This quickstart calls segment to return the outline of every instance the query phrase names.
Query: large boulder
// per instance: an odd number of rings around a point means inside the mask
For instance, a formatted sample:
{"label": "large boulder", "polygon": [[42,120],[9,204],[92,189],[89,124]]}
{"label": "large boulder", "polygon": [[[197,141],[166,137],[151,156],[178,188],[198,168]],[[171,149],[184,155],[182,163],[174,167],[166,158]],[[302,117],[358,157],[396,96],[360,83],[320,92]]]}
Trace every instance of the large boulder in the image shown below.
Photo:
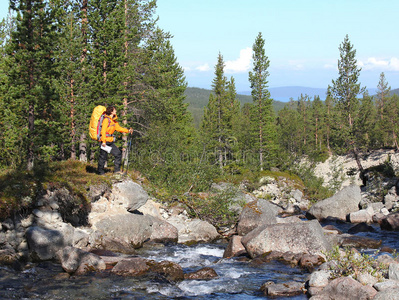
{"label": "large boulder", "polygon": [[265,225],[277,224],[277,216],[280,210],[279,207],[264,199],[259,199],[249,203],[245,205],[239,219],[239,222],[237,227],[237,231],[239,235],[245,235],[254,229],[260,226]]}
{"label": "large boulder", "polygon": [[265,296],[276,297],[289,297],[303,294],[304,288],[304,284],[300,282],[294,281],[288,281],[290,282],[280,283],[268,282],[263,285],[262,285],[261,289],[263,292]]}
{"label": "large boulder", "polygon": [[375,296],[376,292],[372,287],[368,286],[364,286],[359,282],[350,277],[341,277],[331,281],[322,291],[322,292],[317,294],[309,299],[313,299],[318,300],[325,299],[371,299]]}
{"label": "large boulder", "polygon": [[146,191],[142,187],[142,186],[130,180],[126,180],[121,182],[120,182],[113,185],[112,192],[113,199],[116,204],[120,204],[124,206],[127,211],[132,212],[138,209],[146,203],[149,197]]}
{"label": "large boulder", "polygon": [[178,241],[178,230],[176,227],[169,223],[164,220],[155,217],[149,216],[148,216],[152,221],[152,233],[151,231],[150,241],[156,242],[159,243],[177,243]]}
{"label": "large boulder", "polygon": [[111,272],[118,275],[127,276],[137,277],[138,276],[142,276],[148,273],[150,269],[150,265],[148,264],[148,260],[143,258],[137,257],[133,257],[135,258],[128,258],[120,261],[112,268]]}
{"label": "large boulder", "polygon": [[56,253],[60,250],[67,246],[71,246],[73,241],[73,232],[74,230],[72,226],[65,226],[63,231],[57,230],[44,228],[36,226],[31,226],[26,232],[26,236],[32,258],[36,260],[50,260],[56,258]]}
{"label": "large boulder", "polygon": [[322,220],[331,217],[346,221],[347,215],[351,213],[359,210],[359,205],[361,198],[360,187],[356,185],[352,185],[343,189],[333,196],[324,200],[318,202],[311,207],[307,213],[307,217],[310,219],[315,219]]}
{"label": "large boulder", "polygon": [[164,261],[158,262],[138,257],[137,257],[120,260],[112,269],[111,272],[118,275],[135,277],[147,275],[151,275],[158,279],[165,280],[171,282],[175,282],[180,281],[184,279],[184,273],[182,268],[179,264],[169,261]]}
{"label": "large boulder", "polygon": [[393,263],[389,265],[389,279],[393,280],[397,280],[398,282],[399,278],[399,263]]}
{"label": "large boulder", "polygon": [[121,240],[126,243],[131,244],[135,248],[140,248],[144,242],[150,239],[152,232],[152,227],[153,221],[151,217],[137,214],[123,214],[121,215],[116,215],[104,218],[97,222],[96,225],[97,230],[107,237]]}
{"label": "large boulder", "polygon": [[219,238],[220,236],[217,231],[215,227],[208,222],[197,219],[185,219],[178,216],[175,216],[168,219],[167,221],[178,229],[178,243],[206,242],[210,242],[215,240]]}
{"label": "large boulder", "polygon": [[385,290],[377,293],[373,300],[399,300],[399,288],[395,288],[393,289]]}
{"label": "large boulder", "polygon": [[77,248],[71,247],[65,247],[65,248],[57,252],[58,258],[64,270],[70,274],[81,275],[94,271],[102,271],[106,269],[106,265],[102,258],[95,254],[88,252],[82,250]]}
{"label": "large boulder", "polygon": [[394,214],[390,214],[383,218],[382,219],[380,225],[381,229],[393,231],[399,231],[399,213],[392,213]]}
{"label": "large boulder", "polygon": [[331,250],[331,245],[324,235],[323,229],[317,220],[313,220],[300,223],[292,223],[269,225],[262,226],[257,228],[242,238],[242,243],[251,257],[255,257],[262,254],[272,251],[289,252],[289,251],[295,254],[300,253],[307,253],[315,255],[320,255],[324,257],[324,252]]}

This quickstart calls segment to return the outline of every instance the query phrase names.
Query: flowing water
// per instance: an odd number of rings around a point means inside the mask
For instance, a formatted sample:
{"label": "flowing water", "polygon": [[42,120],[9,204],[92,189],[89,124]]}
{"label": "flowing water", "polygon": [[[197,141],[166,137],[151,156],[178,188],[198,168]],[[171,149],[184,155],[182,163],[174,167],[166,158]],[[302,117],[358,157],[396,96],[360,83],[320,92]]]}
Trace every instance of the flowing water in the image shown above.
{"label": "flowing water", "polygon": [[[0,268],[0,299],[115,299],[254,299],[269,299],[259,290],[263,283],[270,281],[281,283],[292,281],[305,282],[309,273],[302,269],[294,268],[279,262],[275,262],[259,265],[253,265],[248,261],[243,261],[239,259],[222,259],[223,254],[226,244],[199,244],[194,246],[176,245],[150,249],[140,249],[139,256],[158,261],[169,260],[181,265],[185,273],[192,272],[204,267],[211,267],[217,272],[218,277],[211,280],[186,280],[174,284],[149,278],[136,278],[116,276],[106,272],[98,274],[66,278],[65,274],[59,265],[48,262],[34,264],[22,271],[16,271],[7,267]],[[384,240],[383,245],[399,250],[398,232],[381,231],[376,226],[376,233],[362,233],[362,235]],[[289,299],[294,300],[307,299],[306,294],[292,297],[281,297],[277,299]],[[352,225],[344,224],[334,224],[345,232]]]}

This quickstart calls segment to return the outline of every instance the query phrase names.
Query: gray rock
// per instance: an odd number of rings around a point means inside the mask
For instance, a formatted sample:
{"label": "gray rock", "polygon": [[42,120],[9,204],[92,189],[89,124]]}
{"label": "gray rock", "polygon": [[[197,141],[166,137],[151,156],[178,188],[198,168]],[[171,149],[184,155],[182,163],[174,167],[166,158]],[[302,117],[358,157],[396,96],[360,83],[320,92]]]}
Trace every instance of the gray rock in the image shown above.
{"label": "gray rock", "polygon": [[342,247],[351,247],[365,249],[377,249],[381,246],[382,242],[381,240],[378,240],[371,238],[363,236],[346,234],[342,234],[337,236],[337,242],[336,240],[337,245],[341,246]]}
{"label": "gray rock", "polygon": [[138,211],[145,215],[149,215],[155,217],[159,219],[163,219],[162,218],[160,211],[160,206],[162,206],[158,203],[157,203],[150,199],[142,206],[138,209]]}
{"label": "gray rock", "polygon": [[399,263],[391,263],[389,266],[389,279],[394,280],[395,280],[399,281]]}
{"label": "gray rock", "polygon": [[257,228],[242,238],[242,243],[251,257],[253,257],[272,251],[289,252],[289,251],[295,254],[302,253],[324,256],[325,253],[331,249],[331,245],[324,235],[323,229],[317,220],[313,220],[300,223],[293,223],[268,225]]}
{"label": "gray rock", "polygon": [[322,270],[318,271],[312,272],[309,278],[309,286],[312,287],[323,287],[327,286],[329,282],[330,272],[326,270]]}
{"label": "gray rock", "polygon": [[149,216],[152,221],[152,230],[150,238],[151,241],[161,243],[177,243],[178,241],[178,230],[176,227],[169,223],[161,219],[159,219],[155,217]]}
{"label": "gray rock", "polygon": [[137,253],[134,249],[133,245],[118,238],[112,238],[104,235],[103,233],[94,231],[96,232],[91,233],[89,239],[89,241],[90,247],[94,249],[110,251],[120,253],[127,254],[131,255]]}
{"label": "gray rock", "polygon": [[304,288],[304,284],[300,282],[293,281],[289,281],[291,282],[279,283],[268,282],[263,285],[262,285],[261,289],[264,293],[266,296],[277,297],[286,297],[298,295],[303,294]]}
{"label": "gray rock", "polygon": [[137,277],[138,276],[142,276],[148,273],[150,269],[150,265],[148,264],[148,260],[139,257],[135,257],[133,258],[125,259],[119,262],[115,265],[111,271],[113,273],[118,275],[127,276]]}
{"label": "gray rock", "polygon": [[364,300],[371,299],[375,296],[376,292],[374,289],[369,286],[364,286],[359,282],[355,280],[350,277],[341,277],[331,281],[322,291],[321,293],[315,296],[310,298],[311,299],[358,299]]}
{"label": "gray rock", "polygon": [[124,206],[128,210],[126,211],[132,212],[138,209],[146,203],[148,199],[148,195],[146,191],[142,187],[142,186],[130,180],[126,180],[115,184],[112,189],[112,193],[115,202],[120,204]]}
{"label": "gray rock", "polygon": [[359,205],[361,198],[360,187],[355,185],[351,185],[343,189],[333,196],[324,200],[318,202],[311,207],[307,213],[308,218],[315,218],[321,220],[331,217],[336,218],[342,220],[346,220],[348,214],[359,210]]}
{"label": "gray rock", "polygon": [[219,277],[215,270],[209,267],[205,267],[193,272],[185,274],[184,275],[184,279],[187,280],[207,280]]}
{"label": "gray rock", "polygon": [[376,295],[373,299],[374,300],[399,300],[399,288],[392,288],[394,289],[390,289],[379,292]]}
{"label": "gray rock", "polygon": [[77,228],[78,229],[75,229],[73,237],[73,241],[72,246],[79,248],[81,248],[86,247],[89,243],[89,237],[90,237],[89,233]]}
{"label": "gray rock", "polygon": [[357,282],[358,280],[361,284],[366,285],[372,286],[379,281],[378,280],[378,279],[370,274],[365,272],[363,272],[357,275]]}
{"label": "gray rock", "polygon": [[15,227],[14,222],[13,220],[8,218],[4,221],[3,221],[1,225],[2,225],[2,229],[3,227],[6,231],[10,230],[13,230]]}
{"label": "gray rock", "polygon": [[384,217],[381,221],[380,225],[381,229],[393,231],[399,231],[399,213],[388,214],[385,218]]}
{"label": "gray rock", "polygon": [[374,286],[373,286],[378,292],[385,291],[393,289],[399,289],[399,281],[395,280],[392,280],[390,279],[388,280],[374,284]]}
{"label": "gray rock", "polygon": [[82,275],[94,271],[101,271],[106,269],[106,265],[102,258],[95,254],[87,252],[77,248],[71,247],[65,247],[65,248],[57,252],[57,256],[61,264],[63,269],[67,272],[71,274]]}
{"label": "gray rock", "polygon": [[215,227],[208,222],[197,219],[189,220],[188,218],[187,220],[177,217],[179,216],[175,216],[168,219],[167,221],[178,229],[178,243],[204,242],[210,242],[215,240],[219,238],[220,236],[217,231]]}
{"label": "gray rock", "polygon": [[223,257],[226,258],[239,256],[245,254],[246,252],[245,248],[241,242],[242,238],[241,236],[235,235],[236,236],[232,236],[224,252]]}
{"label": "gray rock", "polygon": [[395,194],[389,193],[386,195],[385,195],[383,203],[384,203],[385,207],[389,210],[391,210],[395,202],[397,201],[396,196]]}
{"label": "gray rock", "polygon": [[298,202],[301,202],[302,200],[303,195],[302,191],[301,191],[297,189],[296,189],[292,191],[291,190],[291,194],[294,199]]}
{"label": "gray rock", "polygon": [[131,244],[135,248],[141,247],[144,242],[150,239],[152,231],[152,226],[153,222],[151,218],[147,216],[135,214],[125,214],[121,215],[116,215],[105,218],[101,220],[96,223],[96,227],[98,231],[103,233],[106,237],[119,239],[126,243]]}
{"label": "gray rock", "polygon": [[264,199],[259,199],[249,203],[245,205],[240,216],[239,221],[237,228],[238,235],[245,235],[254,229],[258,227],[263,225],[267,225],[276,224],[277,222],[276,218],[280,210],[280,208],[275,205]]}
{"label": "gray rock", "polygon": [[26,232],[26,236],[29,246],[30,252],[33,258],[37,260],[50,260],[56,258],[56,253],[60,250],[67,246],[71,246],[72,241],[65,239],[63,232],[57,230],[41,228],[41,227],[34,226],[29,228]]}
{"label": "gray rock", "polygon": [[355,212],[351,212],[349,215],[349,221],[352,223],[371,223],[373,222],[372,217],[374,215],[374,211],[372,207],[371,206],[366,209],[363,209]]}

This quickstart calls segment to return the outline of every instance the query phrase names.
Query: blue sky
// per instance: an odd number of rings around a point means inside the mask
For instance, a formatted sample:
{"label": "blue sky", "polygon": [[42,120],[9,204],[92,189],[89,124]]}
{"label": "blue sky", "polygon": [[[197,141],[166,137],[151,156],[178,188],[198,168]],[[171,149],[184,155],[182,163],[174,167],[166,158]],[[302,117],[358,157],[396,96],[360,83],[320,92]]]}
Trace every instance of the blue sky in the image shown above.
{"label": "blue sky", "polygon": [[188,85],[203,88],[209,88],[214,77],[214,69],[219,51],[226,62],[225,75],[234,77],[238,91],[249,90],[248,73],[251,67],[251,49],[257,35],[261,31],[266,43],[265,50],[270,62],[269,87],[290,86],[303,86],[319,88],[325,88],[338,77],[337,64],[339,57],[339,46],[347,35],[357,51],[357,61],[362,68],[360,82],[369,88],[375,88],[378,84],[380,72],[384,72],[387,80],[392,88],[399,88],[399,2],[395,0],[286,0],[282,1],[260,0],[203,0],[199,1],[179,0],[158,0],[159,26],[174,35],[172,41],[179,63],[184,67]]}
{"label": "blue sky", "polygon": [[[397,15],[399,11],[399,1],[395,0],[248,0],[158,0],[156,13],[159,17],[158,26],[174,35],[171,41],[178,61],[185,70],[186,79],[190,87],[210,88],[214,75],[214,69],[219,51],[226,62],[225,75],[229,78],[234,77],[238,91],[249,91],[248,72],[251,68],[251,49],[257,35],[261,31],[266,43],[265,50],[270,62],[269,87],[294,86],[303,86],[319,88],[326,88],[337,75],[338,48],[347,33],[357,52],[357,61],[362,68],[360,82],[369,88],[376,88],[380,73],[384,72],[387,80],[393,89],[399,87],[399,19]],[[0,0],[0,17],[6,17],[8,6],[6,0]]]}

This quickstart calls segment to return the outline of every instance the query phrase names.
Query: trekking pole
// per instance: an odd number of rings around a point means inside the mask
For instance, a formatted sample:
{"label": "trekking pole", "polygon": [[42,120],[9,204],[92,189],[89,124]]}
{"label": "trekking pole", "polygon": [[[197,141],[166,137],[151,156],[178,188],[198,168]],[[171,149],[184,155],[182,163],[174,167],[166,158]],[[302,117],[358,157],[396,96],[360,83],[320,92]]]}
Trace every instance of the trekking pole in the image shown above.
{"label": "trekking pole", "polygon": [[129,167],[129,153],[131,150],[132,134],[129,134],[128,141],[128,145],[125,157],[126,163],[125,161],[126,166],[126,170],[124,170],[124,174],[127,174]]}

